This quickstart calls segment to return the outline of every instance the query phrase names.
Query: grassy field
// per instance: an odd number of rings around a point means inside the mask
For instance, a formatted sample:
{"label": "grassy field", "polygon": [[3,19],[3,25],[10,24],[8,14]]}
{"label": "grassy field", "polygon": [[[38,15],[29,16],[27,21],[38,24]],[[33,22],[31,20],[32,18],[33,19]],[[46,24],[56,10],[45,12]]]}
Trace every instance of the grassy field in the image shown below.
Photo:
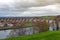
{"label": "grassy field", "polygon": [[30,22],[25,22],[23,26],[28,27],[28,26],[32,26],[33,24]]}
{"label": "grassy field", "polygon": [[55,16],[42,16],[42,18],[47,19],[53,19],[57,17]]}
{"label": "grassy field", "polygon": [[46,31],[48,32],[44,32],[36,34],[26,36],[22,36],[14,38],[8,38],[3,40],[60,40],[60,31]]}

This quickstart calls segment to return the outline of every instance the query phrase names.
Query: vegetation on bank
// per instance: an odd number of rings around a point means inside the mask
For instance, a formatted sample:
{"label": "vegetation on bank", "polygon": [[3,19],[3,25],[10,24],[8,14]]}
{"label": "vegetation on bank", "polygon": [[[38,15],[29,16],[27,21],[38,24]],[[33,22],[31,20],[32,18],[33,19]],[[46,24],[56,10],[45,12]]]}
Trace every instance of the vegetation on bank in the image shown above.
{"label": "vegetation on bank", "polygon": [[57,17],[55,16],[42,16],[42,18],[47,19],[55,19]]}
{"label": "vegetation on bank", "polygon": [[26,36],[22,36],[13,38],[7,38],[3,40],[60,40],[60,31],[46,31],[48,32],[44,32],[36,34]]}

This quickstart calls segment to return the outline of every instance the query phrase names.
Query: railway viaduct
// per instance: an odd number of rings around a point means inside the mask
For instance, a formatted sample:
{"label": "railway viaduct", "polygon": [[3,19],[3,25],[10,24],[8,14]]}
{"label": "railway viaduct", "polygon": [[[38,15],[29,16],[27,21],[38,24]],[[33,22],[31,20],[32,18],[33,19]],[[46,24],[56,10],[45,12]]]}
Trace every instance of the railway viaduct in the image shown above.
{"label": "railway viaduct", "polygon": [[2,22],[6,24],[6,23],[10,23],[14,24],[14,28],[16,25],[16,27],[20,27],[26,22],[32,22],[33,23],[37,21],[41,21],[46,20],[41,17],[0,17],[0,22]]}

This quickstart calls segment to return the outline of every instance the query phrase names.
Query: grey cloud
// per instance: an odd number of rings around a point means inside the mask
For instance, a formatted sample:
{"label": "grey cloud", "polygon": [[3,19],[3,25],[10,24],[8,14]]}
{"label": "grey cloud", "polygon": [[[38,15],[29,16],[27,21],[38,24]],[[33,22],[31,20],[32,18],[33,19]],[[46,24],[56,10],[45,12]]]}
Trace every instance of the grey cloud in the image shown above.
{"label": "grey cloud", "polygon": [[19,1],[15,0],[15,3],[12,5],[16,5],[14,6],[18,8],[22,7],[26,7],[24,8],[28,7],[32,7],[43,6],[49,5],[53,4],[60,3],[60,0],[17,0]]}
{"label": "grey cloud", "polygon": [[[46,5],[56,4],[56,3],[60,3],[60,1],[58,0],[56,1],[56,0],[16,0],[14,2],[10,4],[1,4],[1,6],[0,6],[0,13],[1,15],[0,16],[4,15],[3,16],[43,16],[43,15],[56,15],[59,14],[60,15],[60,13],[59,13],[60,10],[58,10],[60,7],[59,8],[57,7],[57,10],[52,8],[49,9],[49,7],[52,7],[52,6],[49,6],[48,8],[47,7],[45,7]],[[53,7],[56,7],[53,5]],[[33,9],[33,8],[35,8]],[[58,10],[58,11],[57,10]]]}
{"label": "grey cloud", "polygon": [[15,7],[13,8],[19,9],[20,13],[21,12],[27,11],[30,7],[37,7],[49,5],[53,4],[60,3],[60,1],[59,0],[55,1],[57,0],[15,0],[13,4],[11,4]]}

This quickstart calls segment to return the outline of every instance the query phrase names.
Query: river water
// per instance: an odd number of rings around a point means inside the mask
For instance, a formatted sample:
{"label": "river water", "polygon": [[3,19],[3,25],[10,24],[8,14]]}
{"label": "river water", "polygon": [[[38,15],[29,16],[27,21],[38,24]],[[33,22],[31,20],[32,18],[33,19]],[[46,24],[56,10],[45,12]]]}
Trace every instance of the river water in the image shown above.
{"label": "river water", "polygon": [[14,37],[26,35],[30,35],[36,33],[38,33],[38,31],[33,29],[33,27],[28,27],[26,28],[15,29],[9,30],[4,30],[0,31],[0,39],[12,37]]}
{"label": "river water", "polygon": [[8,36],[11,30],[2,30],[4,31],[0,31],[0,39],[8,37],[7,36],[7,34]]}

